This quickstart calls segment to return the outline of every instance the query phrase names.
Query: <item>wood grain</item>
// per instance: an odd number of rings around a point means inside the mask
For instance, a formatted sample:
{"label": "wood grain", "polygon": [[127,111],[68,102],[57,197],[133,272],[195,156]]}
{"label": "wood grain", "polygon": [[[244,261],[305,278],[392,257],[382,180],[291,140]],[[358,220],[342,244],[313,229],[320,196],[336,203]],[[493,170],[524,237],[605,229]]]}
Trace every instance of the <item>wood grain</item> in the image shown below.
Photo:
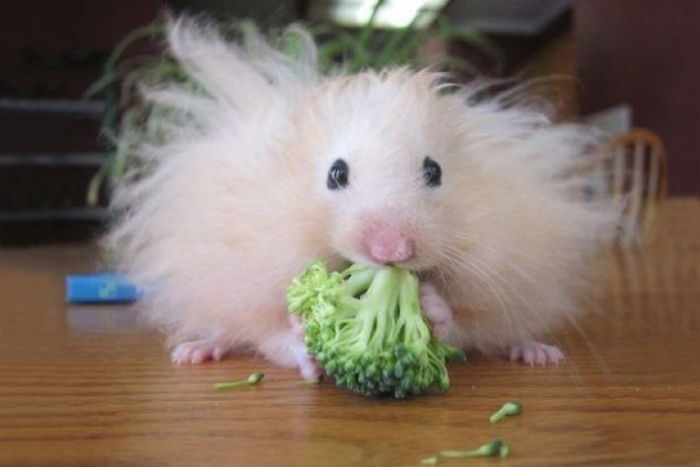
{"label": "wood grain", "polygon": [[[559,367],[535,368],[472,356],[467,364],[451,365],[452,386],[446,394],[433,394],[407,401],[366,399],[328,385],[303,386],[294,372],[277,369],[258,358],[242,356],[196,367],[174,367],[168,360],[159,336],[141,328],[131,310],[123,307],[68,307],[62,304],[64,274],[90,270],[91,250],[85,247],[0,251],[0,465],[234,465],[241,466],[420,465],[420,459],[443,449],[471,448],[500,435],[514,448],[509,460],[446,460],[440,465],[700,465],[700,199],[673,199],[661,204],[655,236],[640,250],[610,251],[613,269],[603,299],[591,304],[592,312],[577,329],[565,329],[553,336],[569,352],[567,362]],[[212,383],[246,376],[257,369],[268,375],[258,387],[229,392],[213,392]],[[519,398],[525,405],[524,414],[490,426],[487,417],[506,400]]]}

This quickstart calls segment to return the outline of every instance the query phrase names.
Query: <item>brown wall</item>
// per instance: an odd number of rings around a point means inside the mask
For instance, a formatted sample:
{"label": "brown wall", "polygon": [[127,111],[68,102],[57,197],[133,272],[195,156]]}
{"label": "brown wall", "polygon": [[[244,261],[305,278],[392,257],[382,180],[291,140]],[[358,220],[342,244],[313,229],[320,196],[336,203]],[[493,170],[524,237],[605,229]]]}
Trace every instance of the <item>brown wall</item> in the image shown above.
{"label": "brown wall", "polygon": [[658,133],[666,143],[669,159],[670,193],[700,195],[700,48],[700,1],[688,0],[577,0],[575,4],[575,28],[579,73],[581,81],[580,109],[583,115],[617,104],[626,102],[632,104],[635,126],[647,127]]}
{"label": "brown wall", "polygon": [[[153,20],[161,5],[161,0],[0,0],[0,97],[60,99],[78,99],[100,75],[104,58],[119,40],[130,30]],[[89,180],[96,171],[96,167],[41,167],[26,165],[4,166],[0,166],[0,215],[13,215],[44,210],[83,207]],[[24,155],[32,153],[60,154],[70,152],[96,151],[100,149],[98,139],[99,121],[32,114],[0,113],[0,154]],[[4,222],[0,223],[0,245],[26,245],[51,241],[73,241],[94,236],[96,223],[87,221],[54,221]]]}
{"label": "brown wall", "polygon": [[[87,87],[98,77],[101,71],[99,56],[91,63],[80,62],[80,57],[71,58],[71,54],[95,54],[109,52],[114,46],[129,30],[152,21],[162,5],[161,0],[98,0],[58,0],[0,1],[0,29],[3,35],[0,39],[0,80],[4,82],[5,87],[0,94],[22,97],[79,98]],[[28,50],[33,50],[34,56],[27,56]]]}

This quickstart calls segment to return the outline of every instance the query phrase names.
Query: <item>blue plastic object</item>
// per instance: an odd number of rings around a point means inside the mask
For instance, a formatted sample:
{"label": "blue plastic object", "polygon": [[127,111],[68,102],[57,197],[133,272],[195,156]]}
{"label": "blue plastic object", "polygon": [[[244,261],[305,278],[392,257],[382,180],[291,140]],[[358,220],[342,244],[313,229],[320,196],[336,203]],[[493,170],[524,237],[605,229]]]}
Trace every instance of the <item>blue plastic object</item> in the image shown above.
{"label": "blue plastic object", "polygon": [[107,272],[100,273],[68,275],[66,278],[66,303],[108,303],[131,302],[138,300],[141,296],[141,291],[133,284],[129,282],[122,276],[118,274]]}

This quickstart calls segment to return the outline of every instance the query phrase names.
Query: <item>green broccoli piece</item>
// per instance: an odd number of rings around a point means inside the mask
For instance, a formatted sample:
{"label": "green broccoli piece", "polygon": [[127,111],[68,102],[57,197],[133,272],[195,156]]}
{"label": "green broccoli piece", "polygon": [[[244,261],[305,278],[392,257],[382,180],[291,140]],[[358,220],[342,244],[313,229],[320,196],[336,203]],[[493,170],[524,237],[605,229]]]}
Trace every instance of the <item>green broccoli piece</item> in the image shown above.
{"label": "green broccoli piece", "polygon": [[476,449],[470,450],[445,450],[440,452],[440,456],[448,458],[486,457],[492,457],[499,456],[503,458],[507,457],[510,453],[510,446],[508,445],[500,439],[496,438],[487,444],[483,445]]}
{"label": "green broccoli piece", "polygon": [[305,342],[308,350],[335,380],[336,384],[364,395],[392,395],[397,399],[419,394],[430,387],[446,390],[450,383],[444,360],[452,358],[465,358],[463,351],[432,338],[430,326],[421,314],[418,277],[411,271],[392,266],[376,267],[355,264],[341,272],[328,272],[322,262],[314,262],[290,284],[287,290],[287,299],[290,312],[302,316],[306,332]]}
{"label": "green broccoli piece", "polygon": [[214,390],[220,390],[231,389],[236,387],[247,386],[253,386],[258,384],[264,377],[264,373],[259,372],[255,372],[250,375],[247,379],[225,382],[214,383]]}
{"label": "green broccoli piece", "polygon": [[502,406],[498,411],[491,415],[489,419],[491,423],[496,423],[498,422],[507,416],[511,416],[518,415],[522,412],[522,404],[517,401],[509,401]]}

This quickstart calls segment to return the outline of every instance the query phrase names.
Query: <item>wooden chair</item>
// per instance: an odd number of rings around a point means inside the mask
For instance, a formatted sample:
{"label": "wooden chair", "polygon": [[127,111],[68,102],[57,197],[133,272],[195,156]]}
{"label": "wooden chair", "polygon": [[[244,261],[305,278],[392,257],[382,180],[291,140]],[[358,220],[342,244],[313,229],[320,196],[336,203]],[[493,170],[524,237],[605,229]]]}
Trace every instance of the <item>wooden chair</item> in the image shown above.
{"label": "wooden chair", "polygon": [[665,150],[661,139],[652,131],[644,129],[634,129],[615,138],[604,146],[602,153],[607,176],[609,196],[621,201],[623,206],[618,238],[619,243],[626,246],[638,244],[648,235],[652,227],[657,203],[667,196],[667,162]]}

